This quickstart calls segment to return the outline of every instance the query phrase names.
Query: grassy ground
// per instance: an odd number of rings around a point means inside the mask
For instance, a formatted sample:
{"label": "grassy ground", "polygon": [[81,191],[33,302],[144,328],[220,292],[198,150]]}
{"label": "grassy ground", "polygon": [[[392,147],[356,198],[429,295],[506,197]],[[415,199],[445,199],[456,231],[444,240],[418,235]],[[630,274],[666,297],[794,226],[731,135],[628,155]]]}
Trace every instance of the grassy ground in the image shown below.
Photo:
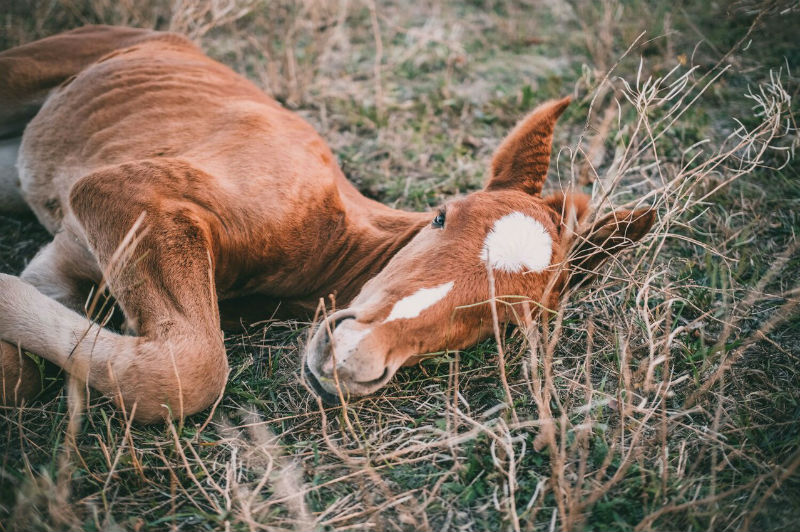
{"label": "grassy ground", "polygon": [[[22,410],[0,409],[0,530],[609,530],[788,530],[800,526],[800,285],[800,165],[796,162],[800,11],[795,2],[530,1],[396,2],[249,1],[13,0],[0,11],[0,49],[86,23],[100,22],[169,28],[193,35],[210,55],[234,67],[313,123],[331,144],[347,174],[365,194],[397,207],[419,210],[480,187],[493,149],[517,119],[543,99],[571,94],[575,98],[557,130],[550,188],[573,185],[594,193],[601,210],[643,198],[660,209],[658,225],[642,246],[605,266],[596,286],[572,294],[557,317],[508,333],[500,350],[495,340],[406,369],[380,395],[324,411],[300,382],[300,351],[309,329],[306,323],[264,322],[227,336],[232,370],[226,395],[213,414],[197,414],[180,426],[133,427],[102,398],[91,398],[82,416],[70,417],[63,378],[55,377],[39,402]],[[0,216],[0,271],[18,273],[48,236],[32,218]],[[73,386],[69,398],[82,403],[80,386]]]}

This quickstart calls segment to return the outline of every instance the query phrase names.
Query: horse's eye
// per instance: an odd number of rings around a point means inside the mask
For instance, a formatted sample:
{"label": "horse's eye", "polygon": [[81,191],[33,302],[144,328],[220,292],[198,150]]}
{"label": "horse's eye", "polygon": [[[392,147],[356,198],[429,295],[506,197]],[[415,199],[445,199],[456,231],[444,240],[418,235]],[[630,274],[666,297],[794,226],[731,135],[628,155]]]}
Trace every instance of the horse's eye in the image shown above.
{"label": "horse's eye", "polygon": [[443,228],[445,224],[445,213],[444,211],[440,211],[437,215],[432,222],[432,227],[437,228]]}

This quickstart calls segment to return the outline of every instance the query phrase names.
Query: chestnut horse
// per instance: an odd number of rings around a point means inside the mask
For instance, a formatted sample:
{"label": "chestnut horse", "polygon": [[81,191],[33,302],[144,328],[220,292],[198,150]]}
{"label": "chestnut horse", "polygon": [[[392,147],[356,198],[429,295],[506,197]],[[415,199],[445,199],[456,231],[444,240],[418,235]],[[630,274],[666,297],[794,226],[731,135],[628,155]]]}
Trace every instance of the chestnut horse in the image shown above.
{"label": "chestnut horse", "polygon": [[[432,213],[402,212],[365,198],[346,180],[328,146],[308,124],[228,68],[210,59],[185,37],[147,30],[99,26],[80,29],[0,52],[0,168],[0,208],[8,211],[28,206],[54,237],[32,260],[20,277],[0,275],[0,342],[3,403],[13,404],[35,392],[40,380],[24,350],[47,359],[123,406],[138,420],[148,422],[195,413],[209,406],[223,392],[229,372],[220,324],[274,315],[309,316],[330,293],[344,307],[324,319],[306,346],[306,372],[314,388],[323,396],[369,394],[387,383],[399,367],[426,353],[465,348],[492,332],[492,300],[501,323],[517,320],[524,301],[532,308],[554,308],[576,272],[593,269],[601,260],[646,234],[655,219],[651,210],[619,211],[576,234],[569,218],[583,220],[589,208],[585,195],[541,195],[548,168],[554,124],[570,99],[543,103],[515,128],[496,151],[485,189],[451,201]],[[87,299],[94,286],[106,287],[125,315],[125,334],[106,327],[88,312]]]}

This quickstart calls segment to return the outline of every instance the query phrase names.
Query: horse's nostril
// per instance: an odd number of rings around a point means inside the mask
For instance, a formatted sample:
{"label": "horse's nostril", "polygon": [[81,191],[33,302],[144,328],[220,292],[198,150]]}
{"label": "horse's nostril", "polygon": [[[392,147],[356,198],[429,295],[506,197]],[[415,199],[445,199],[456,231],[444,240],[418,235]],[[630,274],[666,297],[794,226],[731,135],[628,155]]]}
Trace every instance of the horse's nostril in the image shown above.
{"label": "horse's nostril", "polygon": [[334,318],[329,318],[327,322],[323,322],[320,327],[322,333],[322,340],[327,344],[330,340],[330,336],[337,327],[343,322],[351,319],[355,319],[355,314],[351,314],[347,314],[338,316]]}
{"label": "horse's nostril", "polygon": [[356,319],[354,314],[347,314],[349,315],[339,316],[335,319],[333,321],[331,325],[331,330],[337,329],[336,328],[343,322],[352,319]]}
{"label": "horse's nostril", "polygon": [[320,325],[320,329],[324,332],[326,337],[335,330],[343,322],[356,319],[356,314],[346,314],[328,318],[327,321],[323,321]]}

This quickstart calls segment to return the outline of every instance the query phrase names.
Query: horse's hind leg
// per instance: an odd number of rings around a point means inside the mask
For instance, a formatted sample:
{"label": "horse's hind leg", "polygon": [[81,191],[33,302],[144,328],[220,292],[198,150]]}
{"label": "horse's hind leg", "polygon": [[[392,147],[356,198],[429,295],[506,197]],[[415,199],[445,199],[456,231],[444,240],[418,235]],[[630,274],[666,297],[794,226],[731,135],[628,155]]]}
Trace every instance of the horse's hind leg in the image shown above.
{"label": "horse's hind leg", "polygon": [[[40,250],[23,272],[20,278],[35,287],[43,294],[52,298],[73,310],[80,312],[85,306],[91,285],[98,282],[100,278],[99,269],[92,255],[67,229],[66,230],[56,235],[53,241]],[[39,369],[32,359],[26,355],[22,348],[0,340],[0,405],[20,405],[24,399],[27,403],[41,391],[42,385]]]}
{"label": "horse's hind leg", "polygon": [[67,227],[55,236],[54,240],[41,249],[21,274],[20,278],[34,286],[42,293],[52,298],[73,310],[80,312],[86,307],[88,296],[93,285],[100,282],[102,274],[95,258],[87,248]]}

